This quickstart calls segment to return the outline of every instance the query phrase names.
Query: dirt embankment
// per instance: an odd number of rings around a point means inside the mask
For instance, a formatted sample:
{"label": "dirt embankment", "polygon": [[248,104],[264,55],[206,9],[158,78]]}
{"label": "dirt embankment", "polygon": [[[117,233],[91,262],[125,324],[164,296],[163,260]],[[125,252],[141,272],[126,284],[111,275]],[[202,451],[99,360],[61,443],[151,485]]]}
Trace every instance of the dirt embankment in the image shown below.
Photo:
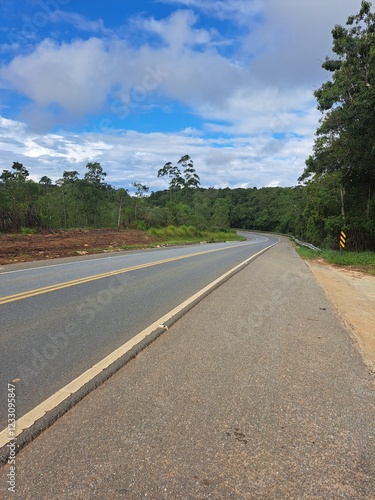
{"label": "dirt embankment", "polygon": [[72,256],[91,254],[105,251],[108,252],[121,250],[123,246],[129,246],[136,245],[145,246],[155,241],[151,236],[147,236],[144,232],[135,230],[101,230],[62,231],[47,233],[25,234],[10,235],[6,234],[0,235],[0,265]]}
{"label": "dirt embankment", "polygon": [[329,299],[336,307],[340,315],[356,340],[362,355],[372,371],[375,373],[375,277],[363,273],[356,270],[330,265],[322,261],[307,261],[308,265]]}

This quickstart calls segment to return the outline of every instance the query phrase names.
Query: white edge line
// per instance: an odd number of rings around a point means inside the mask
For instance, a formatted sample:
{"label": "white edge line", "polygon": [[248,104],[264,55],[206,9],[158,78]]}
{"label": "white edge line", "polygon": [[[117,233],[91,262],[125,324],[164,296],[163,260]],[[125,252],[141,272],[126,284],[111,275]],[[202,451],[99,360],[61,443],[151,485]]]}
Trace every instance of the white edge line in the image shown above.
{"label": "white edge line", "polygon": [[0,449],[9,442],[14,440],[24,431],[32,426],[35,422],[70,396],[76,392],[97,375],[116,361],[158,328],[163,327],[167,329],[163,324],[169,320],[194,301],[204,294],[229,275],[255,258],[260,254],[279,243],[280,239],[277,242],[258,252],[228,271],[177,306],[110,354],[44,401],[16,421],[16,429],[10,438],[9,433],[7,428],[0,432]]}

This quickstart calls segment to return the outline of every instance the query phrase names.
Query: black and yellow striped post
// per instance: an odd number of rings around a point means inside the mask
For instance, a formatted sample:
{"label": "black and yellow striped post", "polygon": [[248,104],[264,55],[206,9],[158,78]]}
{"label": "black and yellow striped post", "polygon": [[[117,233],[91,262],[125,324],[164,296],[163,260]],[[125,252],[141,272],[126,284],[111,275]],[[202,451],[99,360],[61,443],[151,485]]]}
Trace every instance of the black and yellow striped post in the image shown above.
{"label": "black and yellow striped post", "polygon": [[342,232],[341,230],[340,237],[340,253],[342,253],[342,249],[346,248],[345,247],[346,241],[346,235],[343,230]]}

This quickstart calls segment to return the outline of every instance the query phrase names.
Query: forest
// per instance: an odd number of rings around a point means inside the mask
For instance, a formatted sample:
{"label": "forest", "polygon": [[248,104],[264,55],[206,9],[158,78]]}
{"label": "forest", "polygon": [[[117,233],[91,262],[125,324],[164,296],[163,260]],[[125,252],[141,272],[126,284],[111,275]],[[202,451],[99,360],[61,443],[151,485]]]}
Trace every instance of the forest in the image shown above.
{"label": "forest", "polygon": [[350,17],[345,26],[336,25],[332,32],[334,57],[324,59],[323,68],[330,73],[330,79],[314,92],[321,117],[312,154],[307,160],[298,185],[292,187],[234,188],[215,189],[201,187],[199,173],[189,155],[184,155],[175,165],[171,162],[155,167],[155,175],[167,179],[169,189],[149,193],[149,188],[140,181],[133,183],[133,196],[124,188],[115,188],[106,182],[106,173],[99,162],[88,162],[83,179],[75,170],[62,172],[62,178],[55,182],[45,176],[37,182],[31,180],[27,167],[17,161],[3,170],[0,176],[0,232],[24,232],[36,230],[55,230],[77,228],[134,228],[145,230],[154,227],[189,225],[202,229],[225,230],[232,228],[274,232],[289,234],[323,248],[338,248],[340,230],[346,231],[348,250],[375,250],[375,18],[369,2],[362,1],[359,13]]}

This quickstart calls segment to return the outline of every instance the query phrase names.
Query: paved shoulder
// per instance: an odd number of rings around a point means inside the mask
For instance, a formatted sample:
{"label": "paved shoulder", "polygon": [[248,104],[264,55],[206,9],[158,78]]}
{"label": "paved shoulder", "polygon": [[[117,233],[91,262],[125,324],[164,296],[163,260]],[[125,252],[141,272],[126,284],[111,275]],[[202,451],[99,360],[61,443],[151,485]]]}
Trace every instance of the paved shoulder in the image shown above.
{"label": "paved shoulder", "polygon": [[[346,330],[307,267],[285,240],[264,254],[206,298],[129,364],[80,403],[17,455],[17,492],[12,498],[114,498],[232,499],[331,498],[369,499],[375,496],[375,395],[373,379]],[[1,471],[3,481],[6,465]]]}

